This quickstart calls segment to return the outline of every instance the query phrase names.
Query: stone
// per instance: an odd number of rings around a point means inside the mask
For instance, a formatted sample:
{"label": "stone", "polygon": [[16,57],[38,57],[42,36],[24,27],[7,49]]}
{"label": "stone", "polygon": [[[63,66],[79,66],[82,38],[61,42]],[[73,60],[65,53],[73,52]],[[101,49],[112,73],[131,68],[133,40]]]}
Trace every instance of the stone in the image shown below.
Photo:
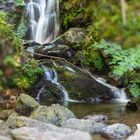
{"label": "stone", "polygon": [[105,115],[87,115],[89,116],[85,116],[84,119],[93,121],[94,122],[101,122],[102,123],[108,121],[108,117]]}
{"label": "stone", "polygon": [[0,135],[0,140],[12,140],[12,138],[7,136],[4,136]]}
{"label": "stone", "polygon": [[136,132],[127,139],[128,140],[139,140],[140,138],[140,124],[137,124],[137,128]]}
{"label": "stone", "polygon": [[44,88],[41,93],[40,95],[40,99],[41,103],[49,102],[56,103],[63,101],[63,95],[64,95],[62,91],[58,86],[58,85],[55,84],[50,81],[44,81],[46,80],[42,81],[38,84],[42,85],[43,88],[44,86]]}
{"label": "stone", "polygon": [[109,126],[105,128],[103,128],[103,130],[102,134],[106,137],[110,138],[111,139],[123,139],[129,136],[131,132],[131,129],[127,126],[125,124],[121,124],[117,123],[118,124],[114,124]]}
{"label": "stone", "polygon": [[7,118],[15,111],[12,109],[8,110],[4,110],[0,111],[0,119],[5,120],[6,122]]}
{"label": "stone", "polygon": [[33,110],[39,106],[39,103],[38,102],[34,100],[34,98],[26,94],[21,94],[18,98],[16,104],[16,111],[17,111],[22,114],[26,115],[30,114]]}
{"label": "stone", "polygon": [[19,129],[12,130],[12,134],[16,140],[17,139],[27,140],[28,137],[28,140],[39,140],[37,139],[44,140],[72,140],[70,139],[79,140],[91,140],[91,138],[89,134],[88,133],[74,130],[65,128],[61,128],[51,124],[46,123],[36,120],[21,116],[17,118],[17,127],[19,127]]}
{"label": "stone", "polygon": [[18,116],[19,115],[15,112],[13,112],[8,118],[6,122],[6,123],[8,127],[13,129],[16,128],[16,119]]}
{"label": "stone", "polygon": [[91,136],[87,133],[83,132],[72,131],[68,130],[70,131],[66,133],[62,132],[64,131],[60,132],[54,132],[46,130],[47,131],[41,132],[36,128],[32,128],[24,127],[22,128],[16,129],[12,131],[12,134],[15,139],[20,140],[18,139],[23,140],[72,140],[70,139],[77,140],[91,140]]}
{"label": "stone", "polygon": [[138,110],[137,104],[135,102],[131,101],[129,101],[126,106],[126,109],[131,111],[135,111]]}
{"label": "stone", "polygon": [[68,128],[78,130],[85,131],[93,134],[94,133],[101,133],[103,129],[107,127],[108,126],[102,123],[92,122],[94,121],[90,120],[81,119],[72,118],[62,123],[62,127],[64,128]]}
{"label": "stone", "polygon": [[57,125],[61,125],[62,122],[70,118],[75,118],[76,116],[68,109],[64,107],[59,105],[60,104],[54,104],[49,107],[45,106],[40,106],[35,110],[34,110],[30,116],[30,118],[39,120],[40,121],[47,122]]}
{"label": "stone", "polygon": [[[104,85],[95,80],[95,78],[93,78],[87,73],[83,71],[78,71],[80,70],[74,67],[75,71],[75,73],[72,73],[68,71],[63,68],[62,70],[62,68],[58,70],[58,74],[60,81],[67,90],[69,94],[69,97],[74,100],[83,101],[90,103],[104,101],[104,100],[108,100],[112,98],[112,94],[110,93],[110,89]],[[94,101],[92,100],[93,98],[94,100]]]}
{"label": "stone", "polygon": [[87,31],[81,28],[72,28],[70,29],[65,33],[64,34],[64,38],[65,44],[71,45],[76,44],[82,43],[86,38],[87,37],[86,32]]}
{"label": "stone", "polygon": [[[9,132],[9,129],[5,121],[1,120],[0,121],[0,135],[4,135],[7,136]],[[0,138],[0,140],[1,140],[1,139]]]}

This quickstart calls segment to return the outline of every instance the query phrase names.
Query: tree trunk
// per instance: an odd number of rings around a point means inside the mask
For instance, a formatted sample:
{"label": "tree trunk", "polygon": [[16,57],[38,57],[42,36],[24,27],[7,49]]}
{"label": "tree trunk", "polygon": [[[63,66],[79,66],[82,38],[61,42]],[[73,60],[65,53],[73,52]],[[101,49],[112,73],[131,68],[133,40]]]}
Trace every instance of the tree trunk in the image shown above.
{"label": "tree trunk", "polygon": [[127,21],[126,20],[126,5],[125,0],[121,0],[121,5],[122,15],[123,25],[125,26]]}

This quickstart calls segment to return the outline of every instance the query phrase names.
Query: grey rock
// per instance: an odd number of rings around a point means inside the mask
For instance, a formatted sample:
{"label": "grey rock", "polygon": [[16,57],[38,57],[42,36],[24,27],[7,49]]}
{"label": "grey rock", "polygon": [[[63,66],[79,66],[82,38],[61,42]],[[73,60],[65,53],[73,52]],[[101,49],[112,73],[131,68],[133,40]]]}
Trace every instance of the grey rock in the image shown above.
{"label": "grey rock", "polygon": [[103,129],[107,127],[108,126],[102,123],[93,122],[93,121],[89,119],[89,120],[82,119],[78,119],[72,118],[62,123],[62,127],[64,128],[68,128],[72,129],[85,131],[91,133],[101,133]]}
{"label": "grey rock", "polygon": [[17,129],[16,129],[12,131],[12,133],[13,137],[17,140],[72,140],[70,139],[77,140],[91,140],[91,136],[88,133],[76,131],[74,132],[75,131],[70,131],[66,133],[62,132],[64,131],[60,132],[53,132],[46,130],[45,132],[41,132],[36,128],[32,128],[25,127]]}
{"label": "grey rock", "polygon": [[51,124],[49,124],[35,120],[25,117],[22,116],[17,118],[17,127],[19,127],[19,129],[12,130],[11,132],[12,134],[16,140],[22,139],[23,140],[72,140],[70,139],[77,140],[91,140],[91,138],[89,134],[85,132],[76,131],[71,129],[67,129],[61,128]]}
{"label": "grey rock", "polygon": [[104,122],[108,121],[108,117],[105,115],[87,115],[89,116],[85,116],[84,119],[90,120],[94,122]]}
{"label": "grey rock", "polygon": [[107,137],[111,139],[121,139],[125,138],[131,133],[131,129],[127,126],[126,125],[117,123],[118,124],[114,124],[107,127],[103,129],[103,134]]}
{"label": "grey rock", "polygon": [[59,105],[60,104],[53,104],[53,105],[49,107],[45,106],[40,106],[35,110],[34,110],[30,116],[30,118],[39,120],[40,121],[47,122],[57,125],[61,125],[62,122],[68,120],[70,118],[75,118],[75,115],[71,111],[64,107]]}

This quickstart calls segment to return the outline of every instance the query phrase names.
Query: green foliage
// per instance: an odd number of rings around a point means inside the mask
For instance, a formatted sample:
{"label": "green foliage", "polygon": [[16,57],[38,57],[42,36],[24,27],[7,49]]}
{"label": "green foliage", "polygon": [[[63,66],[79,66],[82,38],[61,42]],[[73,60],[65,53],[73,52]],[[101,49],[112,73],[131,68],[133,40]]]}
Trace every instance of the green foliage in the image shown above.
{"label": "green foliage", "polygon": [[132,83],[129,87],[130,92],[133,96],[138,97],[140,94],[140,88],[138,84],[134,82],[135,83]]}
{"label": "green foliage", "polygon": [[19,24],[17,31],[17,35],[21,38],[23,38],[25,36],[25,32],[26,26],[25,25],[24,18],[22,18],[20,22],[20,26]]}
{"label": "green foliage", "polygon": [[0,90],[7,88],[19,88],[24,89],[28,88],[34,84],[40,75],[41,76],[43,73],[43,69],[39,67],[34,59],[28,58],[24,52],[22,48],[22,42],[17,35],[13,30],[13,26],[7,23],[6,14],[0,12],[0,78],[1,76],[0,85]]}
{"label": "green foliage", "polygon": [[15,0],[16,7],[17,6],[23,6],[25,4],[24,1],[25,0]]}
{"label": "green foliage", "polygon": [[104,63],[103,59],[100,54],[95,47],[91,45],[92,46],[89,46],[84,49],[82,50],[84,51],[82,51],[85,58],[84,64],[87,66],[92,67],[97,70],[100,71],[104,68]]}
{"label": "green foliage", "polygon": [[0,35],[1,39],[5,39],[5,42],[6,40],[8,44],[15,47],[16,48],[21,48],[21,41],[16,35],[13,31],[13,26],[7,23],[6,20],[6,14],[2,12],[0,12]]}
{"label": "green foliage", "polygon": [[62,22],[62,27],[63,31],[65,31],[72,27],[86,28],[87,27],[91,24],[94,18],[94,12],[93,8],[88,8],[86,5],[86,1],[84,0],[72,0],[74,1],[68,0],[64,0],[60,1],[61,4],[59,5],[63,5],[60,10],[62,17],[61,16]]}
{"label": "green foliage", "polygon": [[[134,96],[138,96],[140,93],[140,77],[139,72],[136,71],[139,69],[140,69],[140,46],[139,46],[135,48],[125,49],[125,50],[121,48],[122,47],[116,44],[110,43],[103,41],[99,42],[101,43],[97,43],[93,44],[93,46],[100,50],[102,50],[104,54],[107,57],[109,57],[109,62],[108,64],[113,74],[120,77],[120,76],[124,76],[128,79],[129,83],[129,87],[130,91]],[[106,59],[108,58],[104,58]]]}
{"label": "green foliage", "polygon": [[22,89],[30,88],[38,79],[38,77],[39,77],[44,74],[42,73],[44,72],[42,68],[40,67],[35,66],[26,64],[25,65],[21,67],[22,68],[17,70],[17,74],[14,76],[13,81],[15,84],[17,86]]}
{"label": "green foliage", "polygon": [[110,40],[119,44],[122,45],[123,48],[129,48],[137,46],[140,42],[140,36],[139,29],[140,31],[139,21],[140,23],[140,18],[138,10],[140,7],[138,0],[133,0],[126,1],[126,9],[127,23],[124,27],[122,20],[121,5],[121,1],[105,0],[104,1],[100,0],[96,1],[97,0],[94,0],[90,2],[90,7],[91,5],[93,9],[96,9],[97,17],[98,17],[98,21],[100,21],[101,27],[102,38],[109,40]]}
{"label": "green foliage", "polygon": [[109,64],[112,68],[113,73],[117,75],[121,75],[126,74],[133,71],[134,69],[139,68],[140,68],[140,46],[136,47],[138,48],[134,48],[123,50],[119,45],[111,43],[108,43],[104,41],[99,42],[101,43],[95,43],[94,46],[100,49],[103,49],[105,54],[111,56],[111,62],[110,60]]}

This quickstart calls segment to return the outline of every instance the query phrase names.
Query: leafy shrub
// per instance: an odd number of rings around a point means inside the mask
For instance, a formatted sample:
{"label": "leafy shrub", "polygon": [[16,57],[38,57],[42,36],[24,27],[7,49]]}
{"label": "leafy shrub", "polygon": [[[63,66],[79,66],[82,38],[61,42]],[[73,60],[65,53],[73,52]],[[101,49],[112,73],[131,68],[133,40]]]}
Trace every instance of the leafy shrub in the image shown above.
{"label": "leafy shrub", "polygon": [[125,77],[129,80],[129,84],[130,92],[135,96],[137,96],[140,92],[138,92],[140,89],[140,77],[139,72],[136,71],[140,69],[140,46],[138,46],[135,48],[125,49],[125,50],[121,48],[122,47],[116,44],[110,43],[103,41],[99,42],[101,43],[97,43],[93,44],[93,48],[94,47],[100,50],[101,49],[105,55],[109,57],[109,62],[108,64],[113,74],[120,77],[125,75]]}
{"label": "leafy shrub", "polygon": [[41,67],[40,69],[37,65],[36,61],[31,59],[27,57],[22,48],[22,42],[13,30],[13,26],[12,26],[6,22],[6,15],[2,12],[0,12],[0,78],[1,76],[0,85],[0,90],[2,90],[6,88],[19,88],[24,89],[29,87],[37,80],[39,76],[43,74],[43,71]]}

